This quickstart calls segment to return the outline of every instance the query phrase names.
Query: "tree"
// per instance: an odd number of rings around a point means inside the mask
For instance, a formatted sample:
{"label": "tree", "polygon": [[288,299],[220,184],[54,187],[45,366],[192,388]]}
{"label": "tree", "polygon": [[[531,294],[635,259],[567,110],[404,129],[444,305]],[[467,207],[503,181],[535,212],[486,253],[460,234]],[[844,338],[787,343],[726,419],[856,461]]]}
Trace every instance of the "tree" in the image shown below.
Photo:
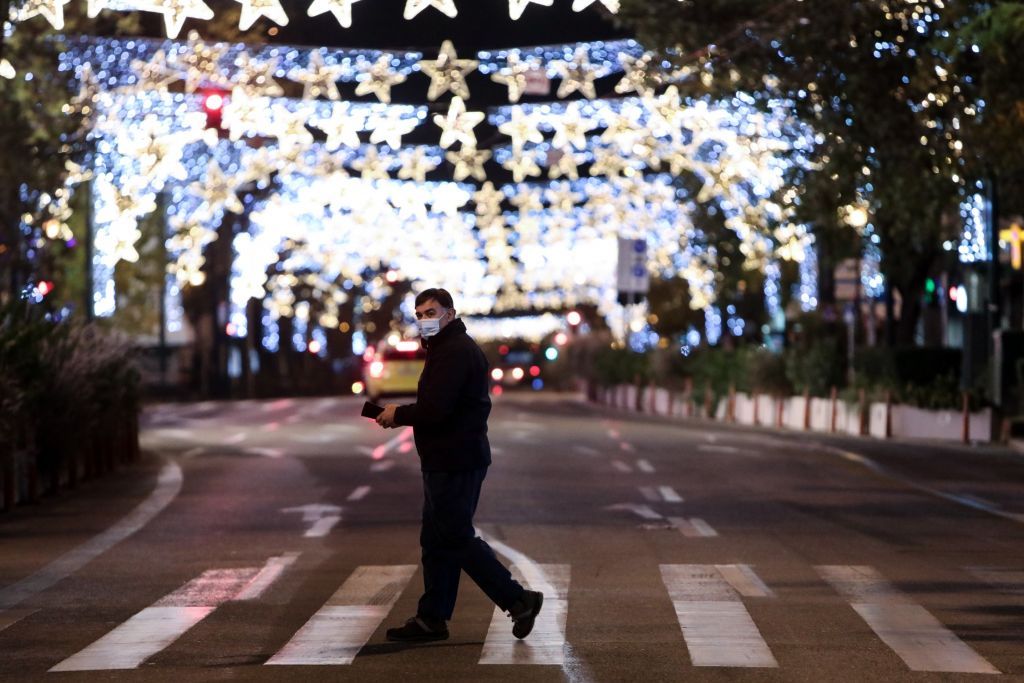
{"label": "tree", "polygon": [[897,337],[900,343],[912,343],[923,285],[942,253],[942,241],[956,238],[947,216],[953,213],[970,179],[962,130],[971,123],[975,90],[952,70],[952,59],[941,43],[970,10],[947,10],[942,2],[926,0],[894,4],[868,0],[817,0],[813,3],[768,0],[623,0],[620,20],[635,29],[642,43],[659,51],[692,76],[682,82],[693,94],[726,97],[748,92],[762,107],[782,100],[817,133],[815,146],[804,152],[811,164],[795,167],[790,182],[796,190],[799,213],[826,245],[843,229],[840,209],[859,200],[867,204],[883,255],[881,268],[890,286],[902,295],[904,306]]}

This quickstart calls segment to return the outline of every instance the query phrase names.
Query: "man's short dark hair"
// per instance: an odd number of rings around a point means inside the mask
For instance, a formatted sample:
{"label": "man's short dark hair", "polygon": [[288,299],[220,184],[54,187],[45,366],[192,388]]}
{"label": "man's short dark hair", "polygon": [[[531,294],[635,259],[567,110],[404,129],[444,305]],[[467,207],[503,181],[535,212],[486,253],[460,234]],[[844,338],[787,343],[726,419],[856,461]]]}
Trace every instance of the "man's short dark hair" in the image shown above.
{"label": "man's short dark hair", "polygon": [[429,301],[434,300],[443,307],[447,309],[454,309],[454,304],[452,296],[447,290],[440,288],[428,288],[417,295],[414,306],[418,307]]}

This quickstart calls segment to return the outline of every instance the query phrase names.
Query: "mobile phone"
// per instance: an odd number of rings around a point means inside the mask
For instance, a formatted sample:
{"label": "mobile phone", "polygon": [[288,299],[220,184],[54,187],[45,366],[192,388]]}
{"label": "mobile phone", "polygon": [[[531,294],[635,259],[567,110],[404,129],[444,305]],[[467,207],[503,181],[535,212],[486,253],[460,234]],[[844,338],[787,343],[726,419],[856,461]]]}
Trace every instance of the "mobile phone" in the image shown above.
{"label": "mobile phone", "polygon": [[362,408],[361,415],[366,418],[375,419],[385,410],[382,406],[366,401]]}

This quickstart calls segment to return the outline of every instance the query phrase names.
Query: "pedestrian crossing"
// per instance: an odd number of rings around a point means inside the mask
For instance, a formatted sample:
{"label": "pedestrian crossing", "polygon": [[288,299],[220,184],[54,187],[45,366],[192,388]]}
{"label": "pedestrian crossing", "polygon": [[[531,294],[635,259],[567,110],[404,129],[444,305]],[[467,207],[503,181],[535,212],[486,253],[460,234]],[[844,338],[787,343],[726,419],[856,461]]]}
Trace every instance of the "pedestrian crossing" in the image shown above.
{"label": "pedestrian crossing", "polygon": [[[785,669],[773,647],[773,624],[757,624],[758,604],[777,604],[792,597],[779,593],[749,564],[660,564],[660,596],[670,604],[676,620],[658,627],[673,630],[691,666],[727,669]],[[176,647],[174,642],[229,602],[257,604],[286,570],[294,574],[297,553],[270,558],[263,567],[209,569],[121,623],[100,638],[50,668],[54,672],[136,669],[160,652]],[[873,566],[823,565],[813,567],[821,586],[847,605],[909,670],[915,672],[1000,674],[999,670]],[[356,567],[318,610],[285,642],[272,643],[263,666],[351,666],[382,626],[399,624],[408,615],[392,613],[399,598],[410,590],[418,593],[420,584],[411,582],[418,565],[365,565]],[[479,652],[478,665],[567,666],[567,653],[572,652],[571,564],[538,564],[520,557],[510,568],[516,578],[528,588],[544,590],[546,600],[530,637],[523,642],[513,638],[509,616],[495,608]],[[1005,589],[1021,571],[1012,569],[965,567],[966,571]],[[453,637],[459,643],[458,618],[452,625]],[[822,618],[830,618],[832,605],[822,611]],[[873,637],[864,633],[851,633],[851,638]]]}

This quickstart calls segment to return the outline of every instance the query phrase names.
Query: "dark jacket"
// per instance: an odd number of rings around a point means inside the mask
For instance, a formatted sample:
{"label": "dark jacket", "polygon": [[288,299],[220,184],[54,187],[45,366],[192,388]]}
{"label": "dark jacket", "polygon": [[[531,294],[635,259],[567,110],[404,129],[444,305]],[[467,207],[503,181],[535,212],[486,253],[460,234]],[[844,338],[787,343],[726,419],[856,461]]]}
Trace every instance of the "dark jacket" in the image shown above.
{"label": "dark jacket", "polygon": [[395,414],[396,424],[413,426],[415,442],[423,471],[456,471],[471,470],[489,466],[491,462],[487,430],[487,421],[491,407],[489,395],[488,364],[485,355],[469,335],[461,319],[455,319],[444,327],[437,335],[425,341],[427,348],[427,358],[418,383],[416,403],[398,407]]}

